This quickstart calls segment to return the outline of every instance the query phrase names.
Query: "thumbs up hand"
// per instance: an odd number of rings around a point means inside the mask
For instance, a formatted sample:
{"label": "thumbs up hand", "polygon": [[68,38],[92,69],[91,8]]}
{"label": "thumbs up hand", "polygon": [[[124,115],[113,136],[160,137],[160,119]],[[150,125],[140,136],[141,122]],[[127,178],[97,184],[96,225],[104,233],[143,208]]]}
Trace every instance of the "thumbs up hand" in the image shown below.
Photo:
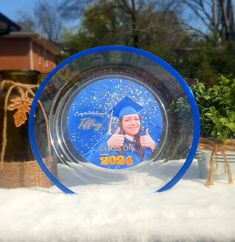
{"label": "thumbs up hand", "polygon": [[124,144],[124,135],[120,134],[120,129],[118,126],[118,128],[115,132],[110,138],[107,142],[108,143],[108,147],[109,149],[116,148],[121,148]]}
{"label": "thumbs up hand", "polygon": [[155,149],[155,143],[153,139],[151,137],[149,133],[148,129],[146,129],[146,134],[140,137],[140,143],[142,147],[150,148],[152,151]]}

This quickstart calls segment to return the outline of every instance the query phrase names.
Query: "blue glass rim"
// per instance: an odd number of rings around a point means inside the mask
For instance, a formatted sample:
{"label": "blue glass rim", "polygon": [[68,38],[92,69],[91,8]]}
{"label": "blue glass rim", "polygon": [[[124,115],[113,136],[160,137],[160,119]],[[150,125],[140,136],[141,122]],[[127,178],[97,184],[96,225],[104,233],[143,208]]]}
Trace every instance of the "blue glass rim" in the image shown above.
{"label": "blue glass rim", "polygon": [[69,194],[75,194],[75,192],[71,190],[60,182],[48,169],[41,157],[38,149],[36,143],[34,132],[34,116],[39,99],[44,89],[51,78],[61,69],[66,65],[73,61],[86,55],[92,54],[96,54],[100,52],[110,51],[114,51],[127,52],[145,57],[158,64],[173,76],[178,82],[184,91],[190,104],[193,116],[194,126],[192,144],[186,159],[184,163],[175,176],[156,192],[160,192],[168,190],[174,186],[180,180],[187,170],[191,164],[194,158],[197,148],[200,136],[200,118],[199,113],[195,99],[191,90],[187,84],[178,72],[171,66],[166,62],[160,58],[146,51],[139,49],[131,47],[123,46],[100,46],[79,52],[68,58],[63,61],[52,70],[43,81],[36,93],[33,100],[30,111],[29,116],[29,123],[28,127],[29,133],[29,138],[32,151],[40,167],[44,173],[52,183],[58,187],[62,192]]}

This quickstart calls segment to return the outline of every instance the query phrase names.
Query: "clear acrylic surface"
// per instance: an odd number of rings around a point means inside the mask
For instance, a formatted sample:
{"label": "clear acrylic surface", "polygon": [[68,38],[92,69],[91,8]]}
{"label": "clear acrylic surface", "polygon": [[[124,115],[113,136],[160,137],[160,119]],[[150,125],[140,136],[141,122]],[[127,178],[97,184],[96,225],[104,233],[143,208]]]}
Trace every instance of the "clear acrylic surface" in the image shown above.
{"label": "clear acrylic surface", "polygon": [[[79,58],[75,58],[56,72],[47,83],[38,100],[34,120],[34,134],[37,148],[43,161],[49,170],[53,166],[57,166],[57,174],[53,174],[60,183],[75,192],[79,191],[79,185],[98,183],[114,184],[130,182],[130,176],[156,176],[156,190],[171,180],[178,172],[179,168],[175,168],[170,161],[182,159],[182,166],[192,146],[194,131],[194,122],[192,109],[186,93],[176,78],[161,65],[144,56],[124,51],[114,50],[88,54]],[[163,166],[169,166],[169,176],[162,178],[160,171]],[[125,110],[129,111],[121,117],[120,116]],[[128,121],[123,119],[130,117]]]}

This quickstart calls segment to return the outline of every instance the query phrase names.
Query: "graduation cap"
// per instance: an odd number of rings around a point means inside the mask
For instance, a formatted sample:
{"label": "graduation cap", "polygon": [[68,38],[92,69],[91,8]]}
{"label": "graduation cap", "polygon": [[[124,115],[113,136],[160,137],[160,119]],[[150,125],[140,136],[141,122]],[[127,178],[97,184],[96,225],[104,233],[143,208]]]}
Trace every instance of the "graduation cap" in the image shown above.
{"label": "graduation cap", "polygon": [[135,114],[139,114],[139,112],[143,107],[141,106],[137,103],[128,97],[126,96],[112,108],[112,109],[108,112],[112,114],[111,115],[109,126],[109,135],[111,132],[111,127],[112,117],[114,116],[119,118],[119,119],[123,117],[124,115]]}

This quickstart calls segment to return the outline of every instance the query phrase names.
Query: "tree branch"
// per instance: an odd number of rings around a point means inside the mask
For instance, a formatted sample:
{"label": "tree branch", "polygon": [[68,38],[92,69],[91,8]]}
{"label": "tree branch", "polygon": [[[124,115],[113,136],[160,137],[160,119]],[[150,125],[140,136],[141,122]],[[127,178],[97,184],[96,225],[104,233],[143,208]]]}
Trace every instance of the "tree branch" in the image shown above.
{"label": "tree branch", "polygon": [[200,30],[194,27],[189,24],[185,23],[181,22],[183,23],[179,23],[182,25],[187,27],[187,28],[196,32],[200,35],[206,38],[209,36]]}
{"label": "tree branch", "polygon": [[207,26],[207,28],[211,29],[211,28],[210,20],[208,24],[208,18],[207,21],[205,17],[203,17],[203,16],[200,12],[200,8],[198,4],[198,1],[193,1],[193,3],[192,3],[189,1],[186,0],[184,1],[187,6],[190,7],[190,8],[194,13],[197,17],[199,17],[202,22]]}

